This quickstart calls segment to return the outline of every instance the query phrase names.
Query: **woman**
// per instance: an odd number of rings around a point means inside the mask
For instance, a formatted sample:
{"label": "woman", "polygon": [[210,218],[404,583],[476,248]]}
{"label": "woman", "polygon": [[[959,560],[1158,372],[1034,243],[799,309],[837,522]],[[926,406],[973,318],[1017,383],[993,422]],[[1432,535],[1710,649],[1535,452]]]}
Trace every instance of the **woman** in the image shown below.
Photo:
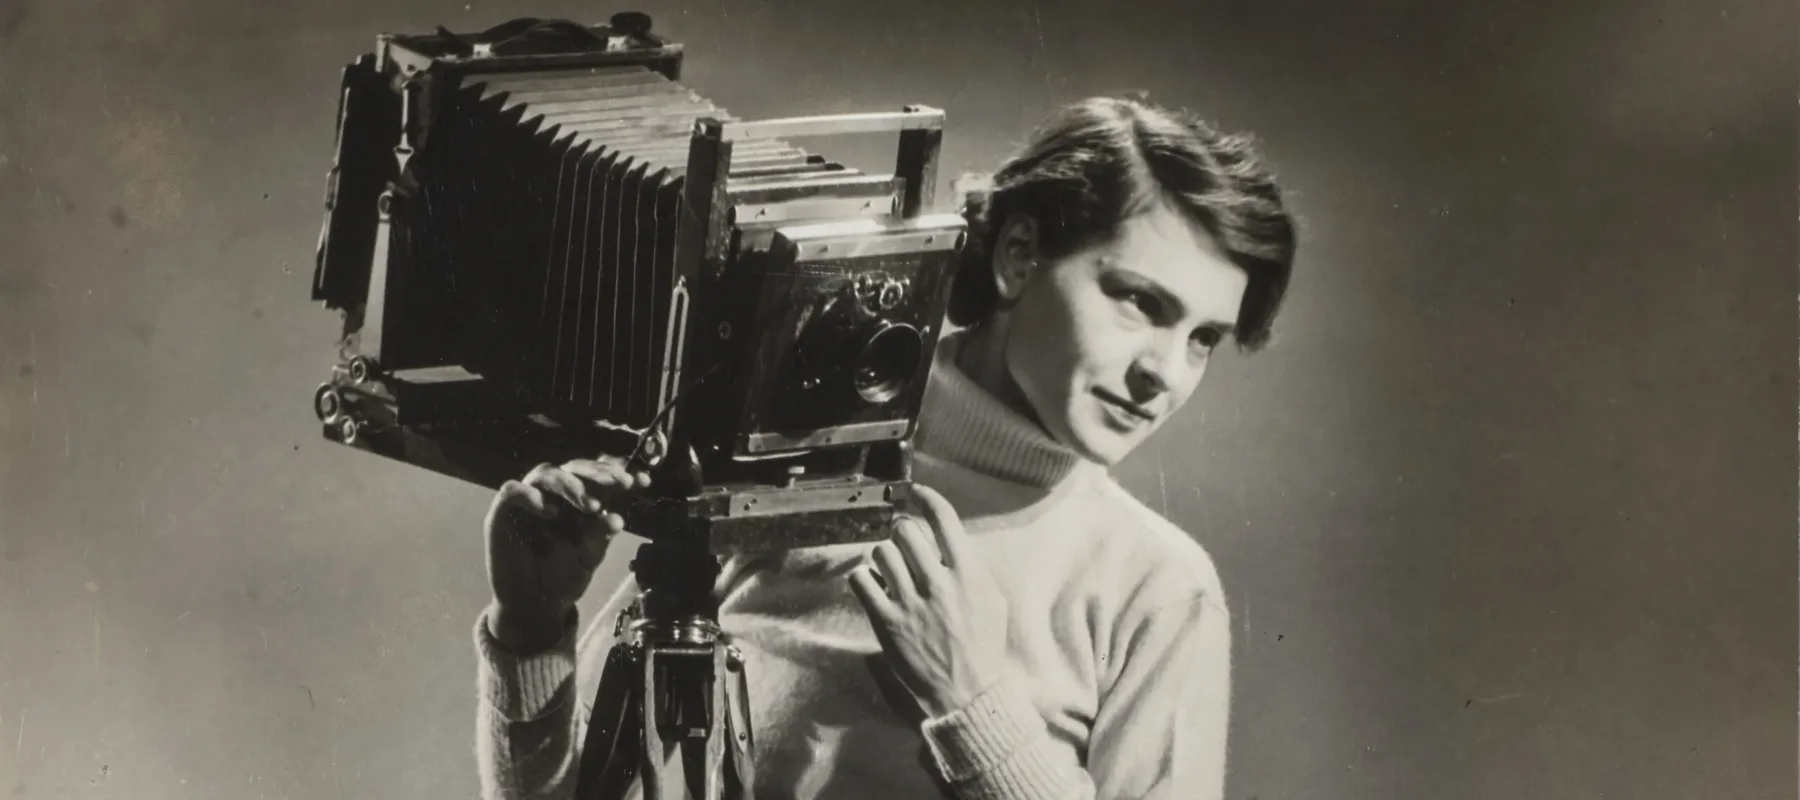
{"label": "woman", "polygon": [[[951,321],[960,328],[943,337],[915,443],[921,514],[903,519],[887,543],[814,548],[727,563],[718,585],[723,623],[745,655],[756,734],[758,793],[775,797],[1217,798],[1223,795],[1230,685],[1230,628],[1224,592],[1212,562],[1196,541],[1124,492],[1106,473],[1181,408],[1199,382],[1210,353],[1228,337],[1248,351],[1265,343],[1288,281],[1296,237],[1277,188],[1245,138],[1217,133],[1200,121],[1141,102],[1097,97],[1061,108],[964,208],[973,230],[953,294]],[[604,462],[541,468],[502,489],[487,520],[494,599],[475,630],[482,674],[478,743],[485,798],[569,796],[585,721],[616,613],[636,592],[625,585],[578,643],[575,607],[619,522],[602,503],[645,480]],[[605,522],[580,546],[526,547],[549,515],[582,512]]]}

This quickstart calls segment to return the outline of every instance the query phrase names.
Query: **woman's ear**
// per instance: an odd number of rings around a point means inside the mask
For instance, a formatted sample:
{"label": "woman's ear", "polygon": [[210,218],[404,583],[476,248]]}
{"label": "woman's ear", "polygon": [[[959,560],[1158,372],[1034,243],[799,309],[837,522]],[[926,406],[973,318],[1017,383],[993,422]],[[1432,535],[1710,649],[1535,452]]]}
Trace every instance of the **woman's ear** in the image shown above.
{"label": "woman's ear", "polygon": [[996,289],[1003,305],[1008,305],[1020,297],[1026,284],[1038,269],[1039,257],[1038,228],[1035,220],[1026,215],[1016,214],[1006,221],[996,241],[992,261]]}

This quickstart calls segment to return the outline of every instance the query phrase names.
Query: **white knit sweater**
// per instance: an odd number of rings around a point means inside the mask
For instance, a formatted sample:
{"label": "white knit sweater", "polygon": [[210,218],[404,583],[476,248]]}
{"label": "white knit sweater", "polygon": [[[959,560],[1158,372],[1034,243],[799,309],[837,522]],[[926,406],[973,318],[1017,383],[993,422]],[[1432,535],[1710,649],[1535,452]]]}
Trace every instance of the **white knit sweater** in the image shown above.
{"label": "white knit sweater", "polygon": [[[970,380],[954,366],[959,337],[949,336],[938,354],[916,443],[915,480],[939,491],[957,508],[972,542],[1009,598],[1011,676],[959,712],[918,724],[892,707],[872,670],[881,649],[845,577],[870,545],[829,546],[728,562],[719,583],[721,621],[745,655],[756,749],[757,797],[813,800],[904,798],[1154,798],[1214,800],[1223,796],[1230,689],[1230,631],[1224,592],[1211,559],[1194,540],[1119,488],[1104,470],[1051,440]],[[547,652],[518,658],[489,637],[484,614],[474,629],[479,668],[477,739],[482,798],[570,798],[595,683],[613,640],[614,617],[636,594],[629,579],[582,634],[574,618],[560,643]]]}

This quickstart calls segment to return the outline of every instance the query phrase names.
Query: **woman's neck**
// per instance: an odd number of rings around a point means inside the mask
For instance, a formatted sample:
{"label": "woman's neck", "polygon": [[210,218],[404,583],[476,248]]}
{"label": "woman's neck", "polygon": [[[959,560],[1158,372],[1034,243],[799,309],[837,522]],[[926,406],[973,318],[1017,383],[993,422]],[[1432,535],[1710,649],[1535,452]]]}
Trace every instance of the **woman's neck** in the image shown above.
{"label": "woman's neck", "polygon": [[942,462],[1006,481],[1041,488],[1055,487],[1080,474],[1090,473],[1094,464],[1044,431],[1043,426],[1018,409],[1027,406],[1005,367],[993,335],[1001,331],[960,328],[941,337],[915,441],[918,451]]}
{"label": "woman's neck", "polygon": [[997,312],[994,316],[973,325],[963,334],[964,342],[957,352],[957,367],[977,384],[1008,407],[1042,430],[1044,426],[1008,369],[1006,363],[1006,344],[1004,312]]}

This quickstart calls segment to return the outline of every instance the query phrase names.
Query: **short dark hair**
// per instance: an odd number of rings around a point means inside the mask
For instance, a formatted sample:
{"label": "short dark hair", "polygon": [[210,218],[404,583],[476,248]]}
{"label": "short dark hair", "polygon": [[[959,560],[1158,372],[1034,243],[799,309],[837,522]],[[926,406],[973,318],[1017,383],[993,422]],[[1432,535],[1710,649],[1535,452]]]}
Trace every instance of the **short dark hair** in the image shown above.
{"label": "short dark hair", "polygon": [[978,185],[965,191],[962,211],[971,229],[952,292],[949,317],[957,325],[971,325],[994,313],[999,300],[992,278],[991,255],[1003,224],[1018,213],[1036,221],[1041,255],[1054,259],[1114,237],[1124,221],[1163,200],[1207,229],[1232,262],[1247,272],[1248,284],[1234,335],[1240,348],[1255,350],[1267,342],[1289,282],[1296,245],[1295,225],[1272,175],[1246,134],[1222,133],[1195,115],[1128,98],[1094,97],[1061,106],[1032,132],[1025,144],[990,177],[964,176]]}

